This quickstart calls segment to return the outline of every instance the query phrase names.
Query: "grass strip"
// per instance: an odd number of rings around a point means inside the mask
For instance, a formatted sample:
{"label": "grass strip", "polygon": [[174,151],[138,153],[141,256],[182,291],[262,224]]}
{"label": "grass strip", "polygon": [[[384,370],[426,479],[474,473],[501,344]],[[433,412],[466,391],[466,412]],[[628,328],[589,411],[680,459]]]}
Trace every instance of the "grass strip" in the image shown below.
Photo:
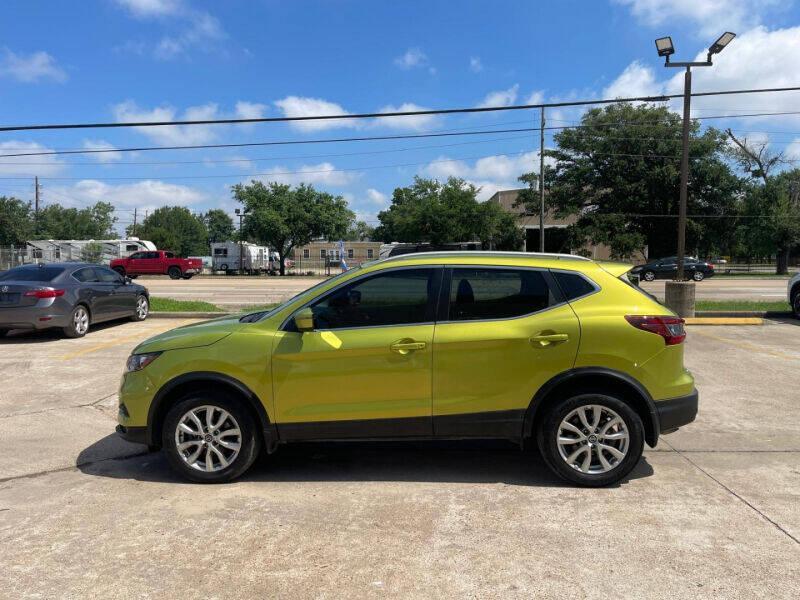
{"label": "grass strip", "polygon": [[789,311],[790,307],[787,301],[765,301],[743,300],[697,300],[695,309],[702,311],[769,311],[780,312]]}

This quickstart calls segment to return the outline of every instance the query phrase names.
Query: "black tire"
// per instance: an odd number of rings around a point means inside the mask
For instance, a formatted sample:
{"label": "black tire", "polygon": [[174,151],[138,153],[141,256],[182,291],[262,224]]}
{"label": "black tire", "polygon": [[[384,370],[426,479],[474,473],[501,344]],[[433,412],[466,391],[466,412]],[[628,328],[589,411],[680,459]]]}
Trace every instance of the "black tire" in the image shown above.
{"label": "black tire", "polygon": [[692,279],[697,282],[703,281],[705,274],[701,271],[694,271],[692,274]]}
{"label": "black tire", "polygon": [[11,330],[7,329],[0,329],[0,338],[4,338],[9,332]]}
{"label": "black tire", "polygon": [[642,279],[646,281],[654,281],[656,278],[656,273],[651,270],[647,270],[642,273]]}
{"label": "black tire", "polygon": [[[131,321],[138,322],[144,321],[149,314],[150,306],[148,297],[141,293],[136,300],[136,306],[134,314],[131,317]],[[139,305],[143,302],[145,305],[145,309],[143,315]]]}
{"label": "black tire", "polygon": [[176,280],[181,278],[182,276],[181,270],[178,266],[173,266],[168,269],[168,274],[171,279]]}
{"label": "black tire", "polygon": [[121,267],[117,266],[119,267],[114,267],[113,270],[123,277],[127,276],[126,275],[126,272],[124,267]]}
{"label": "black tire", "polygon": [[[614,484],[625,478],[638,463],[644,449],[644,428],[640,417],[628,404],[615,397],[599,393],[584,393],[560,401],[553,406],[541,422],[537,434],[537,442],[544,461],[552,471],[562,478],[577,485],[588,487],[600,487]],[[608,471],[601,473],[585,473],[570,465],[560,453],[558,441],[559,429],[563,419],[580,406],[597,405],[613,410],[623,421],[628,433],[628,443],[625,455]],[[566,448],[573,451],[577,444]],[[591,457],[592,465],[597,458]],[[597,456],[591,454],[593,450],[589,449],[590,456]]]}
{"label": "black tire", "polygon": [[793,295],[792,301],[792,311],[795,317],[800,319],[800,290]]}
{"label": "black tire", "polygon": [[[261,444],[261,439],[254,421],[249,412],[242,403],[228,393],[220,391],[196,392],[177,402],[169,411],[164,421],[162,432],[162,447],[172,469],[185,478],[198,483],[219,483],[231,481],[245,473],[257,457]],[[182,456],[177,447],[176,434],[180,421],[189,411],[207,405],[227,411],[235,421],[241,434],[241,443],[238,453],[229,465],[221,469],[209,472],[190,466]],[[211,441],[217,447],[216,442]]]}
{"label": "black tire", "polygon": [[[77,304],[73,309],[70,315],[69,325],[62,329],[65,336],[69,338],[79,338],[84,337],[90,328],[91,320],[91,315],[87,307],[81,304]],[[81,316],[79,319],[79,312]]]}

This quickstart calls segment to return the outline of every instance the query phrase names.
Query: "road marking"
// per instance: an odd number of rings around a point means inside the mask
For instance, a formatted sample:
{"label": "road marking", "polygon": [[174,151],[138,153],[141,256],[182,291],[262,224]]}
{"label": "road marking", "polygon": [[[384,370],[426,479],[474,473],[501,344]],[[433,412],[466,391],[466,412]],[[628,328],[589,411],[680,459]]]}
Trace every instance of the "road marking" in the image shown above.
{"label": "road marking", "polygon": [[747,342],[735,340],[704,332],[698,331],[691,331],[692,335],[700,335],[698,336],[709,338],[723,342],[743,350],[749,351],[780,358],[787,360],[800,360],[798,356],[792,355],[777,351],[770,350],[766,350],[761,346]]}

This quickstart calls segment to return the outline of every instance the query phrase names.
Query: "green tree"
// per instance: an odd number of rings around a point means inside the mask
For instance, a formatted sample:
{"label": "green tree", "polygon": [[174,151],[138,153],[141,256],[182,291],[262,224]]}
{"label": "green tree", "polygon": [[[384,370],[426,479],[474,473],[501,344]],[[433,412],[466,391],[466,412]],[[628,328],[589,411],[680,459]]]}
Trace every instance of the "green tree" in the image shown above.
{"label": "green tree", "polygon": [[56,204],[49,205],[41,209],[36,220],[36,228],[35,239],[107,239],[115,236],[114,225],[117,220],[114,216],[114,207],[110,203],[99,202],[91,206],[82,209],[74,208],[66,208]]}
{"label": "green tree", "polygon": [[450,178],[444,183],[431,179],[416,177],[412,186],[395,188],[390,207],[378,214],[380,224],[375,231],[375,237],[384,241],[400,241],[413,243],[428,242],[435,245],[479,240],[485,248],[508,249],[519,249],[522,239],[522,232],[517,227],[513,216],[504,212],[499,205],[479,202],[477,198],[479,188],[458,178]]}
{"label": "green tree", "polygon": [[317,238],[338,239],[342,237],[354,221],[354,215],[343,198],[316,190],[312,185],[302,184],[296,187],[275,182],[266,184],[254,180],[249,185],[239,184],[232,187],[233,196],[244,208],[243,234],[278,252],[280,260],[280,274],[285,274],[285,259],[294,247],[305,245]]}
{"label": "green tree", "polygon": [[213,243],[229,241],[234,238],[234,223],[230,216],[222,209],[211,209],[203,215],[202,219],[208,232],[208,244]]}
{"label": "green tree", "polygon": [[[186,207],[176,206],[165,206],[157,209],[146,218],[141,225],[137,227],[137,237],[152,241],[158,248],[175,252],[180,256],[185,257],[195,255],[203,256],[209,254],[208,239],[208,232],[202,218],[194,215]],[[131,225],[126,231],[131,236]]]}
{"label": "green tree", "polygon": [[[630,256],[648,249],[650,258],[674,254],[676,246],[680,175],[681,137],[681,118],[662,106],[619,103],[591,110],[583,115],[580,127],[562,130],[553,137],[557,148],[546,152],[556,163],[545,171],[547,203],[561,217],[576,215],[578,221],[568,229],[571,246],[578,247],[588,243],[608,245],[615,257]],[[730,236],[730,224],[717,217],[735,215],[737,200],[741,194],[742,184],[724,160],[725,139],[721,132],[711,129],[701,132],[698,122],[692,122],[689,142],[691,176],[689,184],[688,211],[689,215],[710,215],[718,218],[689,219],[687,230],[687,248],[710,253],[727,243]],[[524,202],[530,212],[539,213],[539,201],[537,195],[534,202]]]}
{"label": "green tree", "polygon": [[31,238],[33,231],[33,223],[31,205],[13,197],[0,196],[0,245],[7,245],[18,244],[26,241]]}
{"label": "green tree", "polygon": [[102,263],[103,248],[102,244],[95,242],[90,243],[85,245],[81,252],[81,261],[98,264]]}
{"label": "green tree", "polygon": [[368,241],[372,239],[374,235],[375,228],[369,225],[364,221],[359,220],[354,222],[348,229],[343,239],[349,241]]}

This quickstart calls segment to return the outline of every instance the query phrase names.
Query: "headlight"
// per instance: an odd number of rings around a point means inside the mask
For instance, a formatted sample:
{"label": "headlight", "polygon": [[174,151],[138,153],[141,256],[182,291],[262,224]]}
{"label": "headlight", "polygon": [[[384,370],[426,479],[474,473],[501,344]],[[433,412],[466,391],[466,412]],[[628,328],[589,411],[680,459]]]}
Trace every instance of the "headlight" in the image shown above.
{"label": "headlight", "polygon": [[128,357],[126,368],[126,372],[132,372],[141,370],[155,360],[162,352],[152,352],[154,353],[134,354]]}

